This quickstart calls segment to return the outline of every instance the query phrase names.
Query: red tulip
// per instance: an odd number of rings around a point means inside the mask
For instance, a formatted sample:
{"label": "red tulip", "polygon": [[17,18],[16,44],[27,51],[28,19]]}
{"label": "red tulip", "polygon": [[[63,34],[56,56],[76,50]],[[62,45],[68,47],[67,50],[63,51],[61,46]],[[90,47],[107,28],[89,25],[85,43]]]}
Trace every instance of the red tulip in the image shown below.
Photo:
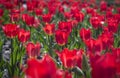
{"label": "red tulip", "polygon": [[106,11],[107,9],[107,3],[105,1],[101,1],[100,8],[101,11]]}
{"label": "red tulip", "polygon": [[58,69],[56,73],[56,78],[63,78],[65,73],[64,72],[63,70]]}
{"label": "red tulip", "polygon": [[96,16],[97,17],[92,17],[90,18],[90,22],[93,27],[93,28],[97,29],[102,26],[101,21],[101,19],[100,18]]}
{"label": "red tulip", "polygon": [[74,15],[75,19],[79,22],[82,22],[84,19],[84,14],[81,12],[76,13]]}
{"label": "red tulip", "polygon": [[18,33],[18,39],[19,41],[24,43],[25,42],[28,40],[29,40],[30,36],[30,31],[25,31],[24,29],[20,29]]}
{"label": "red tulip", "polygon": [[88,7],[86,8],[87,14],[91,14],[95,12],[95,9]]}
{"label": "red tulip", "polygon": [[114,41],[113,34],[110,32],[104,32],[98,37],[100,37],[102,41],[104,51],[106,49],[110,49],[113,45]]}
{"label": "red tulip", "polygon": [[71,19],[67,21],[70,22],[72,26],[73,29],[76,25],[77,27],[78,22],[79,21]]}
{"label": "red tulip", "polygon": [[25,20],[26,24],[30,26],[33,26],[34,22],[34,20],[35,20],[33,16],[27,16]]}
{"label": "red tulip", "polygon": [[110,18],[113,17],[113,13],[111,11],[107,11],[106,14],[106,18]]}
{"label": "red tulip", "polygon": [[33,57],[34,58],[39,55],[40,51],[40,44],[38,43],[34,44],[32,43],[28,43],[26,47],[26,50],[27,54],[30,58]]}
{"label": "red tulip", "polygon": [[27,10],[29,11],[33,11],[37,5],[37,2],[35,1],[27,1]]}
{"label": "red tulip", "polygon": [[58,56],[59,56],[61,61],[62,61],[64,67],[69,68],[71,68],[75,66],[77,62],[78,57],[77,56],[77,50],[69,50],[66,48],[61,51],[63,52],[57,52]]}
{"label": "red tulip", "polygon": [[61,6],[59,6],[58,9],[59,12],[62,13],[64,12],[64,8]]}
{"label": "red tulip", "polygon": [[28,25],[31,27],[35,27],[35,28],[39,26],[39,22],[38,18],[36,18],[33,16],[31,16],[27,14],[23,14],[22,17],[23,21]]}
{"label": "red tulip", "polygon": [[43,30],[45,30],[43,31],[49,35],[52,35],[55,31],[55,25],[53,24],[46,24]]}
{"label": "red tulip", "polygon": [[11,9],[11,13],[10,17],[12,21],[18,21],[20,18],[20,10],[13,9],[12,11]]}
{"label": "red tulip", "polygon": [[116,22],[120,23],[120,14],[114,14],[114,18]]}
{"label": "red tulip", "polygon": [[71,73],[67,71],[65,71],[65,76],[63,77],[68,78],[72,78],[72,73]]}
{"label": "red tulip", "polygon": [[77,66],[80,68],[82,68],[82,60],[84,52],[85,51],[81,49],[77,51],[77,58],[78,56],[77,61]]}
{"label": "red tulip", "polygon": [[55,33],[55,38],[58,45],[65,45],[67,43],[69,34],[68,33],[68,32],[60,30],[57,30]]}
{"label": "red tulip", "polygon": [[85,40],[85,43],[87,47],[87,50],[91,52],[94,52],[94,49],[95,39],[87,39],[89,40]]}
{"label": "red tulip", "polygon": [[0,9],[0,18],[3,14],[3,11],[4,10]]}
{"label": "red tulip", "polygon": [[6,36],[12,38],[16,36],[17,36],[18,32],[19,26],[15,24],[5,24],[2,28]]}
{"label": "red tulip", "polygon": [[72,16],[73,15],[69,12],[64,12],[64,15],[66,19],[70,19]]}
{"label": "red tulip", "polygon": [[[107,23],[108,21],[108,28],[110,32],[116,33],[118,30],[118,23],[119,23],[117,18],[111,18],[113,17],[109,18],[108,19]],[[119,17],[119,16],[118,15],[118,17]]]}
{"label": "red tulip", "polygon": [[118,23],[112,23],[112,22],[108,24],[108,28],[110,32],[116,33],[118,30]]}
{"label": "red tulip", "polygon": [[71,33],[72,29],[72,23],[70,22],[59,22],[58,29],[65,31],[68,31],[66,32]]}
{"label": "red tulip", "polygon": [[27,67],[25,73],[26,77],[29,78],[57,78],[56,75],[57,70],[56,65],[52,58],[48,55],[46,55],[41,59],[40,60],[32,58],[27,60]]}
{"label": "red tulip", "polygon": [[4,5],[6,9],[13,9],[14,5],[14,4],[9,1],[5,2],[4,1]]}
{"label": "red tulip", "polygon": [[103,50],[103,46],[102,39],[100,38],[96,39],[91,39],[85,40],[85,42],[87,49],[88,52],[91,52],[95,54],[101,54],[102,50]]}
{"label": "red tulip", "polygon": [[[76,5],[72,5],[70,8],[70,9],[71,14],[75,15],[74,14],[79,14],[79,10],[80,11],[78,6]],[[79,16],[80,15],[78,15],[78,16]],[[78,17],[78,19],[79,19],[79,18]]]}
{"label": "red tulip", "polygon": [[56,78],[72,78],[72,73],[71,73],[68,71],[66,71],[58,69],[56,73]]}
{"label": "red tulip", "polygon": [[118,6],[117,11],[120,15],[120,8]]}
{"label": "red tulip", "polygon": [[49,23],[51,21],[52,15],[50,14],[46,14],[42,15],[42,20],[47,23]]}
{"label": "red tulip", "polygon": [[108,53],[106,54],[101,56],[91,57],[91,61],[90,64],[91,62],[92,72],[92,78],[115,78],[116,72],[116,67],[115,58],[112,54]]}
{"label": "red tulip", "polygon": [[56,6],[51,6],[51,3],[50,6],[48,8],[50,14],[55,14],[56,10]]}
{"label": "red tulip", "polygon": [[42,15],[43,11],[42,13],[42,9],[38,8],[34,10],[36,11],[35,12],[37,16],[38,16]]}
{"label": "red tulip", "polygon": [[81,28],[81,31],[80,29],[79,34],[81,38],[83,41],[91,38],[91,33],[90,29]]}
{"label": "red tulip", "polygon": [[94,45],[94,52],[98,53],[102,52],[103,48],[102,40],[103,39],[99,38],[95,40]]}
{"label": "red tulip", "polygon": [[113,47],[112,52],[114,55],[116,59],[116,68],[117,74],[120,78],[120,48],[114,48]]}

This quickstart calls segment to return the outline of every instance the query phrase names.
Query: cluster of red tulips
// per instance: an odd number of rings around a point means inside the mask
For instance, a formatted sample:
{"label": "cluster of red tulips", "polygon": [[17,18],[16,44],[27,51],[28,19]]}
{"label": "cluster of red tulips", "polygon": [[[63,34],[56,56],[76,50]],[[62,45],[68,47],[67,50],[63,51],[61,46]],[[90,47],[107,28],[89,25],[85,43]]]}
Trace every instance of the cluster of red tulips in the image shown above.
{"label": "cluster of red tulips", "polygon": [[104,0],[100,1],[94,0],[85,1],[81,0],[0,0],[0,78],[120,78],[120,5],[120,0],[115,0],[114,3],[110,3]]}

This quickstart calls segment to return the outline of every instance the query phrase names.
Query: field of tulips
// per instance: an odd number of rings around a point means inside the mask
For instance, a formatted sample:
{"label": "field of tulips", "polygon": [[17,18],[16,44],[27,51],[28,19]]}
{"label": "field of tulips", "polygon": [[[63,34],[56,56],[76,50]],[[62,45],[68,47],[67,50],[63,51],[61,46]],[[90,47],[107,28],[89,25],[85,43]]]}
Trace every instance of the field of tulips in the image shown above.
{"label": "field of tulips", "polygon": [[0,0],[0,78],[120,78],[120,0],[109,0],[70,0]]}

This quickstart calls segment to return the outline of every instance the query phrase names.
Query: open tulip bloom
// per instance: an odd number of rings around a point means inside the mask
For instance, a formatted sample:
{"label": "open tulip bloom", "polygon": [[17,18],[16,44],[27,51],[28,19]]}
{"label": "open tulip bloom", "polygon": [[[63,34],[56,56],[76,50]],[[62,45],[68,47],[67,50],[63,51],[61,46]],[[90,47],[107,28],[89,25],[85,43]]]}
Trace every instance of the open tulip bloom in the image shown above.
{"label": "open tulip bloom", "polygon": [[90,0],[0,0],[0,78],[120,78],[120,0]]}

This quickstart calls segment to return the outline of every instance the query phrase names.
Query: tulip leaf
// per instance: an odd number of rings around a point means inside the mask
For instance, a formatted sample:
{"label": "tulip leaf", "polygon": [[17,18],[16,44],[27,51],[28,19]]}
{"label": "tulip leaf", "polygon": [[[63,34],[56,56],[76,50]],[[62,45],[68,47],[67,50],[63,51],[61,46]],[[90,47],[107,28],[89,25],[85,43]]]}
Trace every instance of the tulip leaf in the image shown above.
{"label": "tulip leaf", "polygon": [[83,54],[82,63],[82,69],[85,74],[86,78],[91,78],[90,73],[91,69],[90,71],[90,66],[88,62],[88,60],[85,54]]}
{"label": "tulip leaf", "polygon": [[84,75],[83,71],[78,67],[76,66],[71,70],[74,72],[78,75],[80,76],[84,76]]}

